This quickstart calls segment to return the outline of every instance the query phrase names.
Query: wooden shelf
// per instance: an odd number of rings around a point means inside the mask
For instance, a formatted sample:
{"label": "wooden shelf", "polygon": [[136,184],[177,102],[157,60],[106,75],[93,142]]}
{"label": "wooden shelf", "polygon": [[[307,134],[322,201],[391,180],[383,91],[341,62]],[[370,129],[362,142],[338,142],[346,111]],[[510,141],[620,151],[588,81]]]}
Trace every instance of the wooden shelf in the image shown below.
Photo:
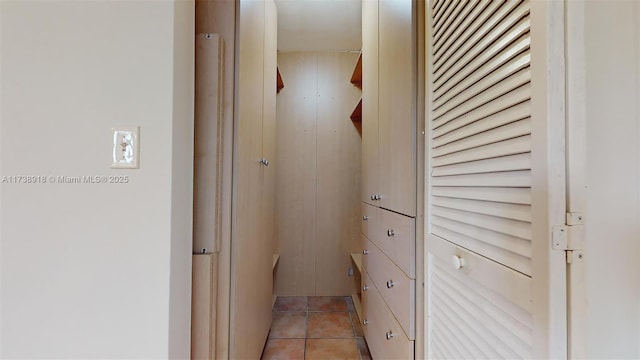
{"label": "wooden shelf", "polygon": [[[362,253],[351,253],[351,258],[360,276],[363,272],[362,259]],[[353,301],[356,312],[359,318],[363,320],[363,316],[361,308],[361,296],[359,292],[351,295]],[[357,284],[358,290],[360,285],[361,284]],[[358,279],[358,277],[355,278]]]}
{"label": "wooden shelf", "polygon": [[352,259],[359,273],[362,273],[362,254],[358,253],[352,253],[351,255],[351,259]]}
{"label": "wooden shelf", "polygon": [[[362,53],[360,53],[353,72],[351,79],[351,83],[357,87],[362,91]],[[361,124],[362,118],[362,98],[358,103],[350,116],[350,118],[354,124],[359,134],[362,135],[362,128]]]}
{"label": "wooden shelf", "polygon": [[360,319],[364,319],[362,312],[361,299],[361,295],[356,293],[351,295],[354,305],[356,312],[359,318]]}
{"label": "wooden shelf", "polygon": [[277,92],[278,94],[285,86],[283,80],[279,71],[279,68],[277,68],[277,82],[276,86]]}
{"label": "wooden shelf", "polygon": [[360,99],[360,101],[358,103],[350,116],[351,120],[355,122],[360,122],[362,118],[362,99]]}
{"label": "wooden shelf", "polygon": [[[273,271],[275,271],[275,269],[279,261],[280,255],[278,254],[273,254]],[[277,299],[277,295],[275,293],[275,283],[274,281],[274,286],[272,298],[272,310],[275,305]],[[275,279],[275,274],[274,277]]]}
{"label": "wooden shelf", "polygon": [[355,67],[351,78],[351,83],[360,89],[362,89],[362,53],[360,53]]}

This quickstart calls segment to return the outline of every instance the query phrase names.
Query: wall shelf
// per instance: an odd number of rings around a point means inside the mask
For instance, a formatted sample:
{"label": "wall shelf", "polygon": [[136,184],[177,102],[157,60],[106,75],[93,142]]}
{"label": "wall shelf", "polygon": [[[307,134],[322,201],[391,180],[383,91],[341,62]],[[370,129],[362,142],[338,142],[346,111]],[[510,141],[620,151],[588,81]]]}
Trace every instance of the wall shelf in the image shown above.
{"label": "wall shelf", "polygon": [[279,71],[279,68],[277,68],[277,81],[276,88],[278,94],[285,86],[283,80]]}
{"label": "wall shelf", "polygon": [[362,254],[358,253],[352,253],[351,255],[351,259],[352,259],[359,273],[362,273]]}
{"label": "wall shelf", "polygon": [[[273,263],[272,265],[274,273],[276,268],[276,267],[279,261],[280,255],[278,254],[273,254]],[[275,281],[274,284],[272,299],[272,309],[273,309],[277,300],[277,296],[275,290]],[[275,280],[275,276],[274,274],[274,278]]]}
{"label": "wall shelf", "polygon": [[362,118],[362,100],[361,98],[350,116],[350,119],[355,122],[360,122]]}
{"label": "wall shelf", "polygon": [[[359,89],[362,90],[362,53],[360,53],[357,60],[350,82],[354,85]],[[359,134],[362,135],[362,128],[361,124],[362,118],[362,97],[357,104],[350,117]]]}
{"label": "wall shelf", "polygon": [[360,53],[355,67],[351,78],[351,83],[360,89],[362,89],[362,53]]}
{"label": "wall shelf", "polygon": [[[354,305],[357,314],[360,319],[363,319],[363,316],[361,306],[361,295],[359,291],[360,285],[360,276],[356,276],[357,281],[356,288],[359,290],[357,292],[351,295]],[[358,271],[358,275],[361,275],[363,271],[362,260],[362,254],[358,253],[351,253],[350,255],[353,262],[357,271]]]}

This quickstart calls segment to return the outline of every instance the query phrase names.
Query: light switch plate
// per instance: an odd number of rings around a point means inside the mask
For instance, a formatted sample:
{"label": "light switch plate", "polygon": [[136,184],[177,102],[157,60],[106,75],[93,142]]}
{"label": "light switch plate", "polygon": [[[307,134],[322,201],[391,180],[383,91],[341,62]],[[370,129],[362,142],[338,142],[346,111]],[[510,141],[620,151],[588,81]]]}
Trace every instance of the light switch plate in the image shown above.
{"label": "light switch plate", "polygon": [[112,153],[113,161],[111,167],[114,168],[119,168],[134,169],[139,168],[139,153],[140,149],[139,144],[139,126],[134,127],[124,127],[112,128],[112,135],[113,149]]}

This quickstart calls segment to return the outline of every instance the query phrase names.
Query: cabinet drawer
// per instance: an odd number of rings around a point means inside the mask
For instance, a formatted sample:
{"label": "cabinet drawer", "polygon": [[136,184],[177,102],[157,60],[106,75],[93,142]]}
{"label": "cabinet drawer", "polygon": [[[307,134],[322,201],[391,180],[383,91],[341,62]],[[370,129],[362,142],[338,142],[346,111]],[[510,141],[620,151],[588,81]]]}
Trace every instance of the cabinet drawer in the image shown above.
{"label": "cabinet drawer", "polygon": [[368,238],[373,242],[411,279],[415,279],[415,219],[389,211],[377,208],[375,224],[369,225],[369,231]]}
{"label": "cabinet drawer", "polygon": [[410,279],[387,257],[372,242],[364,240],[367,255],[363,255],[363,261],[364,267],[387,305],[390,309],[402,327],[409,339],[415,339],[415,305],[415,280]]}
{"label": "cabinet drawer", "polygon": [[400,359],[405,360],[414,358],[414,342],[409,340],[404,333],[401,327],[385,303],[366,271],[364,271],[362,279],[363,289],[368,289],[362,292],[363,319],[363,328],[366,340],[370,350],[373,359]]}
{"label": "cabinet drawer", "polygon": [[428,346],[439,351],[448,348],[463,350],[458,357],[469,357],[462,352],[469,350],[468,344],[484,344],[483,353],[485,358],[516,358],[527,359],[534,358],[534,325],[532,295],[532,281],[530,277],[458,246],[436,236],[428,235],[427,277],[429,281],[426,295],[429,318],[426,331],[432,336]]}
{"label": "cabinet drawer", "polygon": [[368,237],[375,233],[375,226],[379,225],[380,219],[378,214],[379,210],[377,207],[364,203],[362,203],[362,225],[361,230],[364,235]]}

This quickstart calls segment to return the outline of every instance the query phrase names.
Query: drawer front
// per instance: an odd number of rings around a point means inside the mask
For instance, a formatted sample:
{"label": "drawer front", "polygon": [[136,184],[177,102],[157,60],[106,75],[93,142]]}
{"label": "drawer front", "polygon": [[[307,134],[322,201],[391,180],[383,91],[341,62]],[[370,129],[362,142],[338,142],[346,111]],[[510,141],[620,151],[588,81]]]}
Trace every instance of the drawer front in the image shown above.
{"label": "drawer front", "polygon": [[363,289],[368,289],[362,292],[363,319],[363,328],[366,340],[370,350],[373,359],[400,359],[405,360],[414,358],[414,342],[409,340],[404,333],[401,327],[385,303],[366,271],[365,271],[362,278]]}
{"label": "drawer front", "polygon": [[371,242],[365,239],[367,254],[363,256],[363,265],[378,291],[402,327],[408,338],[412,340],[415,339],[415,280],[409,279],[403,271],[402,271]]}
{"label": "drawer front", "polygon": [[375,231],[374,229],[376,225],[379,225],[380,219],[378,214],[379,210],[377,207],[364,203],[362,203],[362,214],[361,225],[362,223],[361,232],[366,236],[374,235]]}
{"label": "drawer front", "polygon": [[378,209],[376,225],[372,225],[369,229],[368,238],[373,242],[411,279],[415,279],[415,219],[389,211],[382,209]]}
{"label": "drawer front", "polygon": [[431,334],[428,346],[431,350],[433,357],[439,357],[449,348],[457,352],[456,357],[465,358],[473,356],[468,344],[482,344],[483,357],[489,358],[526,359],[534,358],[534,336],[535,332],[532,297],[532,278],[435,236],[429,235],[428,240],[427,276],[429,280],[426,297],[429,318],[426,331]]}

